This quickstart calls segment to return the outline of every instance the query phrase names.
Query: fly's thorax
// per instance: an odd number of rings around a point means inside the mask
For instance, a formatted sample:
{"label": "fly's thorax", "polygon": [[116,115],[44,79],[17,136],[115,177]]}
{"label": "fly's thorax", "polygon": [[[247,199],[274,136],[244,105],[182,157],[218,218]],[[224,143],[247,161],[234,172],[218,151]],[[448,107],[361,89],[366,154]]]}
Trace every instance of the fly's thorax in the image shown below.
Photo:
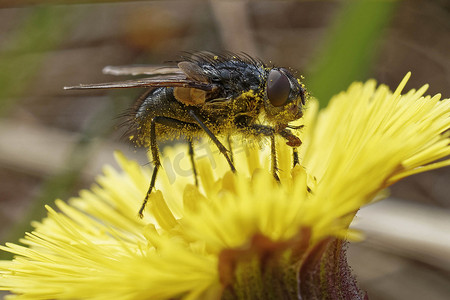
{"label": "fly's thorax", "polygon": [[233,109],[236,115],[241,114],[245,114],[251,116],[257,117],[259,114],[264,101],[263,91],[260,89],[256,90],[250,90],[242,92],[233,102]]}
{"label": "fly's thorax", "polygon": [[206,104],[199,108],[201,114],[205,120],[205,124],[215,128],[212,131],[219,133],[235,129],[235,123],[236,119],[244,115],[256,119],[259,115],[262,109],[263,99],[262,94],[257,90],[250,90],[246,91],[241,91],[237,96],[228,98],[218,102],[214,101]]}

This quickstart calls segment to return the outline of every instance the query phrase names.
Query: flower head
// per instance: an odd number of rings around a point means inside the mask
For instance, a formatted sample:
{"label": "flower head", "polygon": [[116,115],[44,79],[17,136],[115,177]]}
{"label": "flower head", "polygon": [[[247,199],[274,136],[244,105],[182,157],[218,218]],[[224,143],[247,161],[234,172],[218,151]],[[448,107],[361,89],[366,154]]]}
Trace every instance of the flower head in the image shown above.
{"label": "flower head", "polygon": [[[269,151],[255,147],[243,146],[233,153],[238,173],[233,175],[219,153],[197,159],[200,187],[193,186],[191,177],[177,176],[172,184],[169,167],[158,179],[157,190],[151,195],[144,219],[137,218],[136,210],[144,196],[149,180],[149,171],[117,153],[116,157],[124,172],[119,172],[107,166],[97,185],[80,193],[80,197],[72,199],[67,203],[56,201],[59,212],[48,206],[49,215],[21,240],[22,246],[10,243],[0,249],[17,254],[14,260],[0,262],[1,289],[9,290],[20,299],[61,299],[88,298],[97,299],[242,298],[253,296],[291,297],[341,293],[322,280],[318,267],[321,263],[325,272],[331,267],[323,259],[327,259],[342,267],[342,245],[334,239],[350,238],[355,235],[348,227],[356,211],[389,185],[409,175],[449,165],[450,159],[436,161],[449,155],[450,99],[440,100],[440,95],[423,97],[426,87],[400,95],[409,76],[408,74],[394,93],[372,81],[352,84],[348,90],[334,97],[327,108],[319,113],[317,103],[312,99],[302,122],[305,126],[299,134],[303,142],[300,150],[301,166],[292,167],[291,148],[279,141],[277,147],[281,183],[276,182],[269,170]],[[168,151],[165,157],[174,158],[184,151],[179,146]],[[324,282],[325,289],[314,289],[314,283]],[[337,287],[352,290],[347,281]],[[355,298],[361,293],[352,289]]]}

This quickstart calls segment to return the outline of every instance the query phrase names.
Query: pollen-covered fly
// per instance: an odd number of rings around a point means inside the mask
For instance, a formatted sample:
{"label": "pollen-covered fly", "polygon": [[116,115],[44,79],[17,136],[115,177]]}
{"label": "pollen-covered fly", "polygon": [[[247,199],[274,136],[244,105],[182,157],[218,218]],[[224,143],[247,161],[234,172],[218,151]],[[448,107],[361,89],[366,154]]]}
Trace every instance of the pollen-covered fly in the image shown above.
{"label": "pollen-covered fly", "polygon": [[105,67],[104,73],[116,75],[148,75],[148,77],[132,80],[118,82],[94,84],[82,84],[77,86],[65,87],[65,89],[97,89],[147,87],[147,91],[136,101],[128,122],[130,129],[130,139],[138,146],[149,147],[152,153],[154,168],[149,188],[139,211],[141,218],[151,192],[154,188],[158,171],[161,166],[157,141],[161,139],[172,139],[183,136],[187,137],[195,181],[197,185],[197,174],[193,158],[194,154],[193,139],[206,134],[216,145],[227,161],[232,171],[236,171],[233,161],[231,149],[227,149],[217,137],[222,136],[228,137],[235,134],[241,134],[245,137],[269,137],[271,141],[272,173],[278,181],[278,175],[275,142],[275,135],[281,135],[293,149],[294,164],[299,164],[296,148],[301,145],[301,140],[289,130],[301,128],[288,124],[302,117],[306,94],[303,84],[286,69],[267,65],[262,62],[247,55],[226,54],[216,55],[206,52],[201,52],[186,57],[172,66],[165,67],[141,66]]}

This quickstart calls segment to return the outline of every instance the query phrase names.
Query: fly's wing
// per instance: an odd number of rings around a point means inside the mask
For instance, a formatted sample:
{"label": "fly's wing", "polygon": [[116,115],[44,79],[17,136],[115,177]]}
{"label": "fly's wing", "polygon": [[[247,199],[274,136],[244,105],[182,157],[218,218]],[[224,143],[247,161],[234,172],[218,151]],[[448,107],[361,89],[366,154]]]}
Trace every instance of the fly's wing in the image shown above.
{"label": "fly's wing", "polygon": [[107,66],[101,71],[105,74],[112,75],[145,75],[156,76],[177,75],[185,75],[179,67],[175,66],[166,66],[144,65],[130,65],[128,66]]}
{"label": "fly's wing", "polygon": [[[206,101],[212,97],[217,88],[209,91],[193,88],[180,87],[176,87],[174,90],[174,95],[177,100],[182,103],[188,105],[197,105],[195,106],[203,105]],[[178,62],[178,67],[183,73],[188,78],[197,82],[209,84],[209,78],[205,71],[196,63],[186,61]]]}
{"label": "fly's wing", "polygon": [[114,82],[91,84],[82,84],[75,86],[68,86],[63,88],[66,90],[99,89],[125,88],[146,87],[176,87],[185,88],[196,89],[204,91],[210,91],[214,89],[215,85],[213,84],[198,82],[191,79],[188,79],[184,76],[170,76],[172,77],[156,78],[152,78],[154,77],[122,81]]}
{"label": "fly's wing", "polygon": [[202,82],[209,82],[209,78],[207,73],[197,64],[192,62],[183,61],[178,63],[178,68],[189,78]]}
{"label": "fly's wing", "polygon": [[154,88],[161,87],[174,87],[174,97],[180,102],[186,105],[194,105],[198,106],[209,102],[217,98],[221,90],[219,85],[211,83],[208,75],[202,67],[193,62],[185,61],[179,62],[177,66],[158,66],[142,65],[120,66],[108,66],[103,69],[103,73],[114,75],[150,75],[151,77],[123,81],[92,84],[82,84],[75,86],[64,87],[65,90],[100,89],[125,88],[146,87]]}

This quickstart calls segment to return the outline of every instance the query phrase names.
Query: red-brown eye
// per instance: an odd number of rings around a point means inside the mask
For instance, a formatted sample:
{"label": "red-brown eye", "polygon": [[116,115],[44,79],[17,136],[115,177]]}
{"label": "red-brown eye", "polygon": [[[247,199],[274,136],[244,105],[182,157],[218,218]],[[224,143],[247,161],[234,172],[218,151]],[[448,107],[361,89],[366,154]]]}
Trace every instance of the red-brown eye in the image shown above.
{"label": "red-brown eye", "polygon": [[277,107],[285,105],[287,101],[288,97],[290,93],[290,84],[287,76],[278,70],[273,69],[269,72],[267,84],[267,95],[269,100],[273,106]]}

